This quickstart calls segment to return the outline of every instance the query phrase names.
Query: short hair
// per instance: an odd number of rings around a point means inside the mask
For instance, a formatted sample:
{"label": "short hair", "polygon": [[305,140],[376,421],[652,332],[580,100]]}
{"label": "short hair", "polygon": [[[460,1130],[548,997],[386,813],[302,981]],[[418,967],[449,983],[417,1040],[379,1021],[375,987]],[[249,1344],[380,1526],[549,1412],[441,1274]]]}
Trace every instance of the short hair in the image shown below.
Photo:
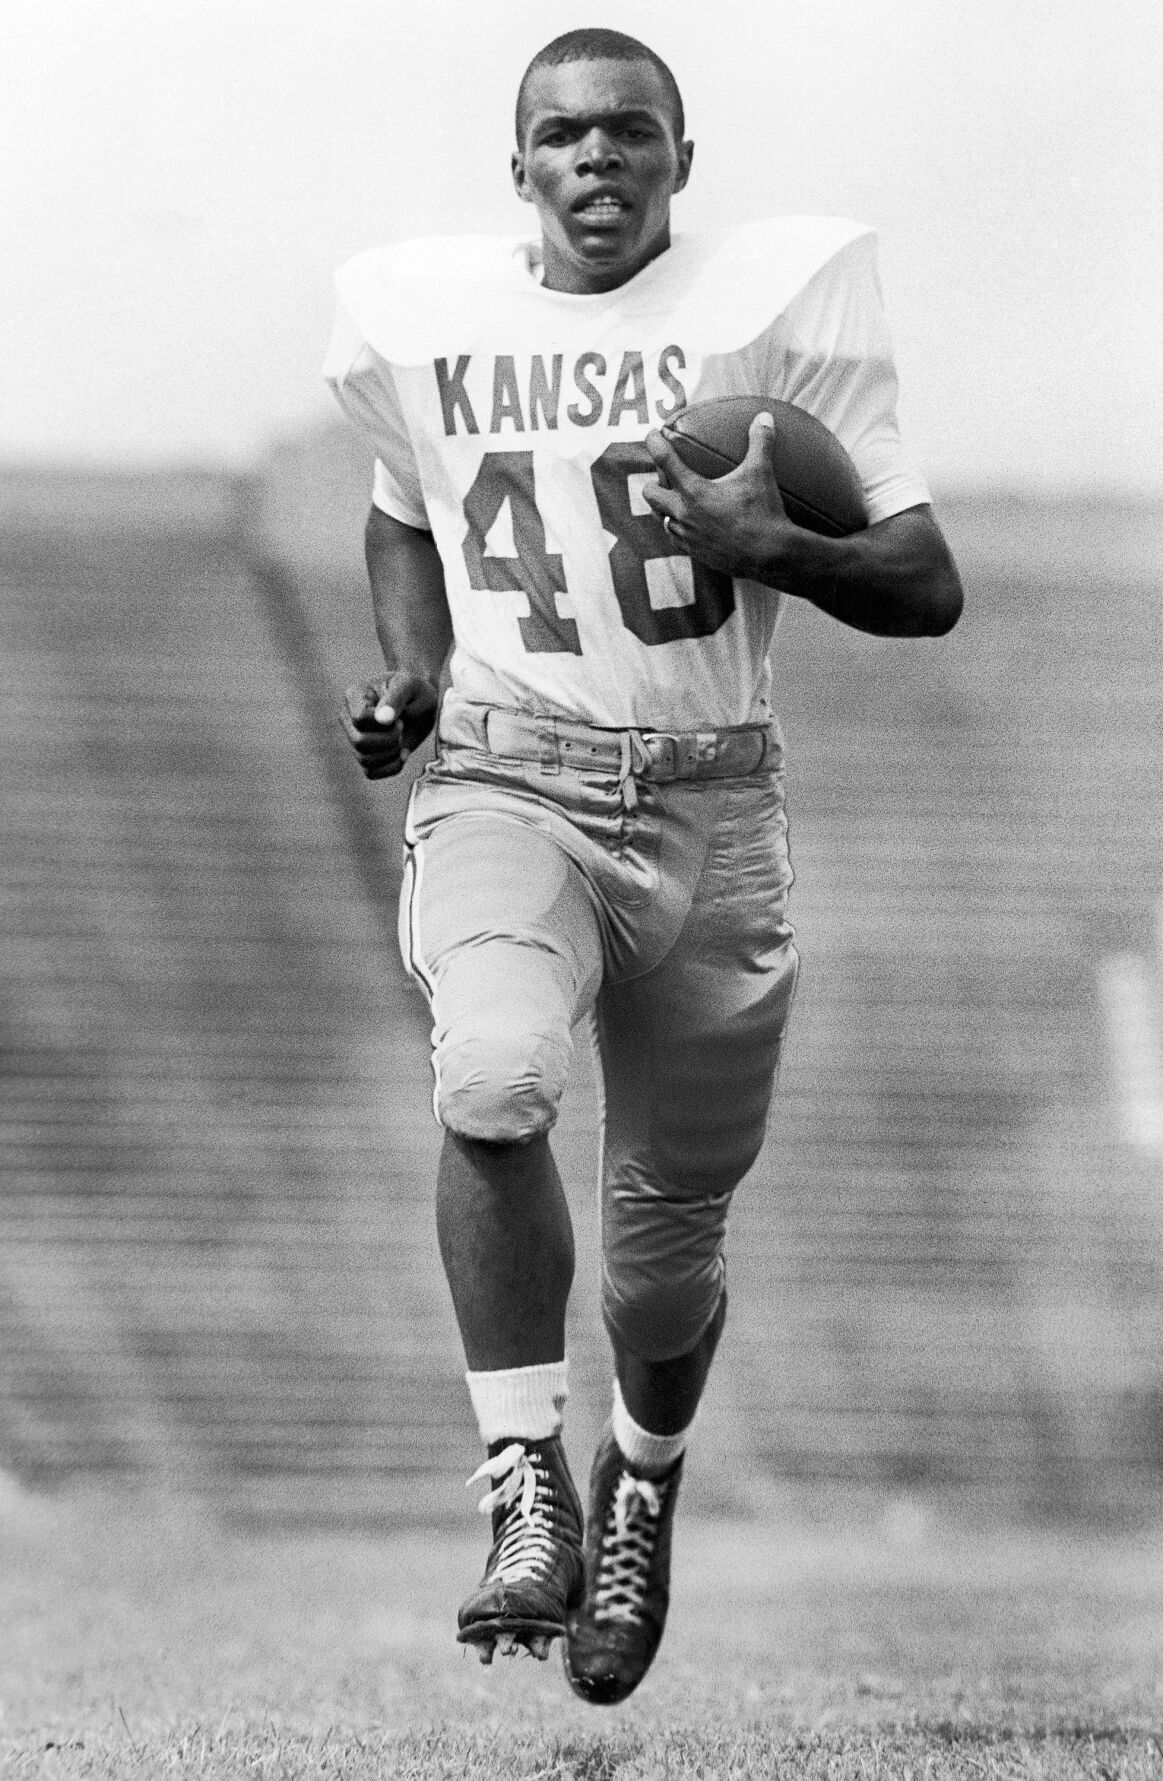
{"label": "short hair", "polygon": [[679,87],[671,70],[659,55],[639,40],[622,32],[607,28],[591,27],[572,30],[555,38],[534,56],[522,77],[516,101],[515,125],[518,148],[523,144],[528,114],[528,89],[532,76],[537,69],[586,60],[607,60],[650,63],[660,75],[670,104],[676,141],[682,142],[685,130],[684,107]]}

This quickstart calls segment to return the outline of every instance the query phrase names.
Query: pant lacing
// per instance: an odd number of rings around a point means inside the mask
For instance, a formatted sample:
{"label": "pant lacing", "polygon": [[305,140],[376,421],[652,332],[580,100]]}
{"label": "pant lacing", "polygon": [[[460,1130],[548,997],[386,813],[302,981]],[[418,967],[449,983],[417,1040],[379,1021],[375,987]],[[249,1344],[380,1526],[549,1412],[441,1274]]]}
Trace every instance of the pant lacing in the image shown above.
{"label": "pant lacing", "polygon": [[624,1472],[620,1479],[607,1518],[594,1601],[594,1620],[634,1622],[638,1617],[648,1584],[662,1510],[665,1487]]}
{"label": "pant lacing", "polygon": [[506,1512],[496,1533],[487,1576],[507,1582],[541,1578],[553,1565],[556,1555],[554,1497],[550,1473],[537,1449],[528,1451],[522,1443],[514,1442],[484,1462],[466,1483],[495,1482],[477,1506],[481,1514],[488,1515],[498,1508]]}
{"label": "pant lacing", "polygon": [[637,788],[634,776],[636,772],[642,772],[652,764],[652,758],[638,731],[622,731],[620,735],[620,748],[621,754],[618,783],[624,807],[627,812],[633,812],[638,806]]}

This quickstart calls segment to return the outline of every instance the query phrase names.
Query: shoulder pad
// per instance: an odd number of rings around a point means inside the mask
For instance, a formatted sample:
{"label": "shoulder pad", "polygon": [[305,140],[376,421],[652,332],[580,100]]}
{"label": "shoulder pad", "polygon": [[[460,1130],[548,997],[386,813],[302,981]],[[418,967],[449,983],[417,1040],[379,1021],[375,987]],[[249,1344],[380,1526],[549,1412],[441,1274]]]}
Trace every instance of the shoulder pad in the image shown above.
{"label": "shoulder pad", "polygon": [[[716,236],[677,238],[673,271],[662,307],[671,310],[677,331],[706,354],[739,350],[762,334],[825,266],[861,237],[874,238],[869,228],[844,218],[788,217],[745,224]],[[672,257],[668,255],[657,263],[660,267]]]}
{"label": "shoulder pad", "polygon": [[392,364],[419,364],[463,340],[465,351],[488,330],[545,332],[547,323],[569,329],[597,303],[624,318],[668,318],[670,327],[703,353],[734,351],[758,337],[826,264],[859,238],[872,235],[863,225],[843,218],[789,217],[745,224],[718,234],[677,235],[670,249],[625,285],[600,300],[545,291],[529,274],[523,237],[429,237],[363,253],[341,266],[335,277],[338,300],[369,345]]}

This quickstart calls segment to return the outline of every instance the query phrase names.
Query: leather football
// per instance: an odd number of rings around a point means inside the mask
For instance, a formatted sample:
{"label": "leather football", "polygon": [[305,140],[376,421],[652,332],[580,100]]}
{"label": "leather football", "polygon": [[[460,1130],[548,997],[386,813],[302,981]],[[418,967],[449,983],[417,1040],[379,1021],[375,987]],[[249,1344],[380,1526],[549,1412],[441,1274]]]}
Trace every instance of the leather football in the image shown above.
{"label": "leather football", "polygon": [[686,407],[667,423],[667,435],[681,460],[698,474],[715,480],[739,466],[748,451],[750,425],[758,413],[771,412],[775,423],[775,462],[777,481],[790,519],[801,527],[826,536],[845,536],[864,529],[868,522],[862,486],[851,458],[833,433],[810,413],[787,402],[752,395],[705,400]]}

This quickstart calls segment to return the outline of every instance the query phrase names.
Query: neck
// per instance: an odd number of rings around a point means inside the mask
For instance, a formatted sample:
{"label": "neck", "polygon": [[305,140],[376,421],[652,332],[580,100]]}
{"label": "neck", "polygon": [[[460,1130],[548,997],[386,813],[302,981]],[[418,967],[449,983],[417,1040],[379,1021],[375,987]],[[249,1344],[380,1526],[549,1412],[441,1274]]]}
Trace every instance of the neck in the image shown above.
{"label": "neck", "polygon": [[670,247],[670,232],[667,226],[651,243],[649,247],[628,261],[607,265],[586,262],[560,252],[551,239],[545,238],[542,245],[543,288],[567,294],[604,294],[625,284]]}

